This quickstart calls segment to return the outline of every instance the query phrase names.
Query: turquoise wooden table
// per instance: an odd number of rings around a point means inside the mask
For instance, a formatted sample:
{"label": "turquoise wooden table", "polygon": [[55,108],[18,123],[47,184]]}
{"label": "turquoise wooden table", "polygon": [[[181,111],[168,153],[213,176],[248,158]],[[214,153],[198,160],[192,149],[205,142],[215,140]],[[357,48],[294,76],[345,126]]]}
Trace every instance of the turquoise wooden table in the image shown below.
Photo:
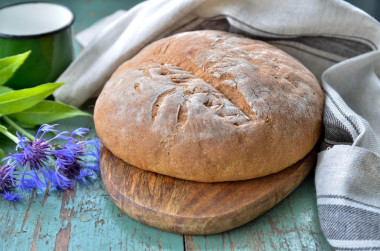
{"label": "turquoise wooden table", "polygon": [[[141,224],[125,215],[114,205],[106,191],[100,176],[92,183],[87,186],[78,184],[73,190],[62,192],[47,190],[43,193],[35,191],[18,203],[10,203],[4,200],[0,200],[0,220],[1,250],[155,250],[327,250],[331,250],[321,231],[318,219],[314,181],[314,176],[312,173],[294,192],[271,210],[255,220],[237,229],[221,234],[205,236],[187,236],[166,232]],[[105,0],[59,0],[50,2],[56,2],[64,4],[74,11],[76,18],[74,28],[75,32],[81,31],[103,17],[110,14],[119,9],[129,9],[140,1],[134,0],[115,1]],[[78,127],[89,127],[93,133],[88,138],[96,137],[92,119],[83,117],[58,121],[61,130],[72,130]],[[93,110],[94,100],[85,104],[82,108],[86,110]],[[9,0],[0,0],[0,5],[18,2]],[[0,141],[0,146],[14,147],[8,142]],[[77,45],[76,52],[80,51]]]}

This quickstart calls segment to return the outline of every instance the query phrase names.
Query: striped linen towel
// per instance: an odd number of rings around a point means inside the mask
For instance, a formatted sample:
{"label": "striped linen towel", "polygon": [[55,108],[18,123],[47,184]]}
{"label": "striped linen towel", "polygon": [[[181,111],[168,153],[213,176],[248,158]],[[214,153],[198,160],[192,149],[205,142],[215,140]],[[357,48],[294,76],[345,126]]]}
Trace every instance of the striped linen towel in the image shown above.
{"label": "striped linen towel", "polygon": [[380,250],[380,80],[380,24],[362,11],[343,1],[337,0],[269,0],[265,1],[255,0],[151,0],[142,3],[128,11],[120,11],[100,21],[77,36],[78,41],[84,46],[84,50],[59,79],[68,83],[54,93],[57,100],[74,105],[80,105],[89,98],[98,94],[114,70],[123,62],[132,57],[147,44],[160,38],[183,31],[206,29],[217,29],[241,34],[257,39],[264,40],[284,50],[298,59],[315,74],[320,81],[326,96],[324,119],[324,132],[316,169],[316,186],[318,210],[322,229],[330,244],[338,250]]}

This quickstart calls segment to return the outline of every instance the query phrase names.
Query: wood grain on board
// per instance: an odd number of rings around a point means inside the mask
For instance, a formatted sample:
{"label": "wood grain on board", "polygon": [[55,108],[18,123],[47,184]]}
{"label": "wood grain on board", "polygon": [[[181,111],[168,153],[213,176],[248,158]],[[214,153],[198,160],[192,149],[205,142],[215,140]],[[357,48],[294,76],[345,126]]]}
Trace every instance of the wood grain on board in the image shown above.
{"label": "wood grain on board", "polygon": [[315,152],[310,153],[303,159],[292,166],[278,173],[260,178],[245,181],[210,183],[203,183],[179,179],[139,169],[124,162],[116,157],[104,147],[101,162],[101,168],[103,181],[105,186],[116,205],[124,212],[133,218],[145,224],[161,229],[177,233],[197,235],[212,234],[224,232],[245,224],[268,210],[278,203],[297,187],[305,178],[315,163]]}

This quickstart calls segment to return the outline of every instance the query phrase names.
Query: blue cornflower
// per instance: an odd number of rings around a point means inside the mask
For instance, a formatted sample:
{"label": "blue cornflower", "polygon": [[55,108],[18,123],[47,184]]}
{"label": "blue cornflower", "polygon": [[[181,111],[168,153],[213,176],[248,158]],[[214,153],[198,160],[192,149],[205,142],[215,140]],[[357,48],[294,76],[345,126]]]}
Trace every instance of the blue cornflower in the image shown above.
{"label": "blue cornflower", "polygon": [[[6,199],[15,201],[20,198],[24,191],[30,191],[35,188],[42,189],[50,184],[56,189],[61,190],[72,188],[75,179],[85,184],[85,180],[90,177],[96,175],[99,171],[99,156],[100,144],[98,140],[79,141],[74,137],[84,137],[89,130],[85,128],[79,128],[70,133],[66,131],[62,132],[55,129],[55,125],[42,125],[37,132],[34,140],[30,140],[23,135],[17,133],[18,141],[16,148],[18,152],[3,159],[7,163],[0,168],[0,195]],[[48,140],[43,138],[48,133],[53,133],[56,135]],[[64,144],[59,144],[55,142],[64,142]]]}
{"label": "blue cornflower", "polygon": [[12,167],[6,164],[0,167],[0,194],[5,198],[7,198],[11,192],[12,191],[14,191],[14,183],[12,179]]}
{"label": "blue cornflower", "polygon": [[[38,130],[35,136],[35,140],[30,140],[23,135],[19,135],[17,131],[16,134],[19,141],[15,149],[19,152],[8,157],[8,162],[17,163],[16,165],[21,166],[23,171],[21,174],[19,187],[21,191],[26,190],[28,191],[33,188],[38,188],[41,190],[48,186],[48,182],[55,179],[51,176],[55,173],[49,169],[52,147],[53,149],[52,141],[59,138],[62,135],[69,132],[61,132],[55,129],[55,125],[51,125],[43,124]],[[54,133],[58,135],[48,140],[42,138],[48,133]],[[30,180],[25,178],[26,175],[31,176]],[[28,167],[30,168],[30,172],[25,172]],[[43,179],[40,178],[39,173],[41,173]]]}
{"label": "blue cornflower", "polygon": [[[35,140],[30,140],[23,135],[20,136],[18,132],[16,132],[19,141],[16,146],[16,148],[19,152],[12,155],[10,158],[16,160],[18,164],[24,167],[29,166],[31,170],[38,171],[46,167],[46,165],[49,160],[50,151],[53,146],[49,143],[58,137],[62,134],[67,132],[60,133],[59,131],[55,129],[55,125],[51,125],[43,124],[38,130],[35,136]],[[48,132],[52,132],[58,135],[49,140],[42,139]]]}
{"label": "blue cornflower", "polygon": [[[78,141],[73,137],[77,136],[82,137],[89,131],[85,128],[80,128],[72,132],[70,136],[61,135],[59,138],[66,140],[66,144],[62,145],[59,149],[52,151],[52,154],[56,160],[56,169],[55,173],[56,181],[53,185],[54,187],[63,189],[71,187],[72,181],[74,178],[83,183],[86,184],[85,180],[99,172],[99,150],[100,146],[98,141],[94,140],[84,141]],[[91,165],[90,156],[95,157],[95,164]],[[88,149],[92,144],[94,150]]]}
{"label": "blue cornflower", "polygon": [[16,201],[21,198],[19,192],[26,190],[30,191],[31,189],[36,187],[35,180],[27,177],[32,176],[31,172],[25,172],[21,179],[16,177],[20,175],[17,171],[16,165],[7,163],[0,167],[0,195],[6,199],[12,201]]}
{"label": "blue cornflower", "polygon": [[[36,139],[32,141],[28,139],[23,135],[16,133],[18,137],[19,141],[16,147],[17,153],[15,153],[6,158],[11,165],[20,166],[22,171],[20,174],[19,183],[18,189],[22,191],[25,190],[29,191],[34,188],[38,188],[41,190],[48,185],[48,181],[50,180],[50,175],[48,165],[51,145],[44,139],[36,137]],[[42,173],[43,180],[42,181],[38,175],[38,173]],[[32,179],[26,179],[26,175],[30,176]],[[27,168],[31,169],[27,173]],[[36,136],[38,136],[40,130],[39,130]]]}
{"label": "blue cornflower", "polygon": [[19,150],[19,153],[13,154],[13,158],[23,167],[29,166],[31,170],[35,170],[37,171],[44,167],[46,162],[49,160],[49,157],[51,145],[44,139],[36,139],[35,141],[31,141],[24,136],[21,136],[17,133],[19,140],[15,150]]}

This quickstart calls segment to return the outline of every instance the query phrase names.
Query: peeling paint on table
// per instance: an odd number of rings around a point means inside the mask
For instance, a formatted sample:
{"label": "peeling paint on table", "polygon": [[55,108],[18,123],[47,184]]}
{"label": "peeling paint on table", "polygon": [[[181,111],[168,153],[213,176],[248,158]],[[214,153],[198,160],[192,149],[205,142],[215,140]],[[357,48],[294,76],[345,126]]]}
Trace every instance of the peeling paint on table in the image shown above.
{"label": "peeling paint on table", "polygon": [[[115,206],[106,191],[100,177],[87,186],[80,184],[76,185],[73,190],[62,192],[48,190],[44,192],[36,191],[28,195],[19,203],[10,203],[4,200],[0,200],[0,233],[2,241],[0,250],[154,250],[286,250],[331,250],[321,232],[318,219],[313,175],[310,176],[288,197],[268,212],[255,220],[235,230],[221,234],[205,236],[185,236],[160,230],[141,224],[125,215]],[[76,16],[74,28],[76,32],[89,26],[101,18],[119,9],[128,9],[140,1],[82,0],[58,0],[50,1],[65,4],[73,10]],[[72,130],[78,127],[89,127],[92,131],[91,137],[95,137],[94,126],[91,118],[83,117],[59,121],[61,130]],[[0,138],[0,147],[7,145],[9,150],[14,146]],[[21,1],[0,0],[0,6]],[[93,108],[93,102],[88,102],[83,108]]]}
{"label": "peeling paint on table", "polygon": [[[183,250],[183,236],[155,229],[141,224],[122,214],[112,201],[107,193],[99,176],[96,180],[87,185],[77,184],[74,189],[61,192],[50,189],[43,192],[37,191],[25,196],[19,203],[11,203],[4,200],[0,200],[0,233],[2,241],[1,250],[125,250],[157,250],[161,249],[174,250]],[[91,138],[95,137],[92,119],[82,117],[59,121],[59,130],[72,130],[78,127],[86,127],[91,128],[92,132]],[[2,148],[6,142],[0,141]]]}

